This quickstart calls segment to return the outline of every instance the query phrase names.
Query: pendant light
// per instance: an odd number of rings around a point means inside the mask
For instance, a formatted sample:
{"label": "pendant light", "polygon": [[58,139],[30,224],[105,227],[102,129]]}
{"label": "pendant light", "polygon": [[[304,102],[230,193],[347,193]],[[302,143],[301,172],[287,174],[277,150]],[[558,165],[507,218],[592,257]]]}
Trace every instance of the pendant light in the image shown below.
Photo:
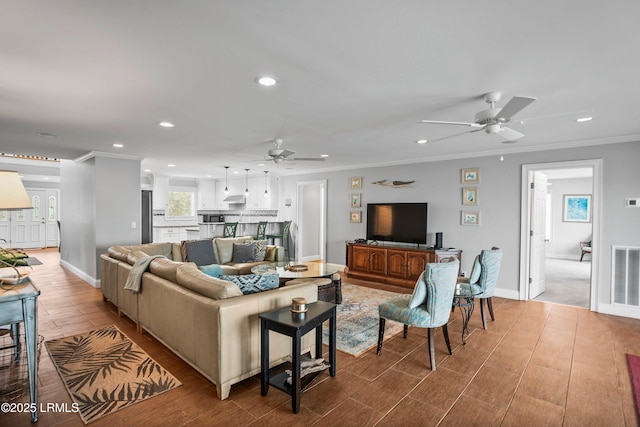
{"label": "pendant light", "polygon": [[227,195],[229,194],[228,183],[228,172],[229,166],[225,166],[225,185],[224,194]]}
{"label": "pendant light", "polygon": [[268,188],[267,190],[268,184],[268,171],[264,171],[265,175],[265,186],[264,197],[267,198],[269,197]]}
{"label": "pendant light", "polygon": [[249,169],[245,169],[246,173],[245,182],[245,196],[249,196],[248,181],[248,173]]}

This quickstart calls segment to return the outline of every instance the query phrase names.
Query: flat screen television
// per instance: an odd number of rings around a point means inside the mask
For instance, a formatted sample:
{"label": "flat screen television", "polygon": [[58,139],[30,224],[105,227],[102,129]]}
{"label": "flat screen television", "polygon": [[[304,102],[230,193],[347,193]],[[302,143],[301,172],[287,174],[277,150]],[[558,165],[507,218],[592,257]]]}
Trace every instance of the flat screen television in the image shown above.
{"label": "flat screen television", "polygon": [[427,225],[428,203],[369,203],[367,206],[367,231],[366,236],[367,240],[423,244],[427,244]]}

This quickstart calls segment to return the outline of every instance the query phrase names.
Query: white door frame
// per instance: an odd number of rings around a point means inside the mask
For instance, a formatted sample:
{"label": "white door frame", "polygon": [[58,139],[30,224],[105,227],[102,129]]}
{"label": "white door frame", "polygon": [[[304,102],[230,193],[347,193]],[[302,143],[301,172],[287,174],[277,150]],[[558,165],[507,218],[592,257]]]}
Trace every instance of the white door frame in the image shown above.
{"label": "white door frame", "polygon": [[520,300],[528,300],[529,288],[530,267],[529,263],[530,255],[530,247],[529,224],[531,211],[530,206],[529,189],[533,172],[539,170],[576,168],[581,167],[591,167],[593,171],[592,222],[592,245],[591,270],[590,310],[598,312],[598,291],[599,287],[598,276],[600,233],[602,179],[602,159],[593,159],[589,160],[567,161],[550,163],[528,164],[522,165],[521,186],[521,235],[519,292]]}
{"label": "white door frame", "polygon": [[[297,182],[297,203],[298,243],[295,248],[296,252],[295,260],[304,261],[308,261],[301,257],[301,250],[305,237],[305,232],[310,233],[312,229],[314,234],[317,233],[318,226],[320,228],[319,254],[322,260],[326,261],[326,233],[327,223],[327,180],[321,180],[303,181]],[[308,224],[305,222],[303,206],[304,206],[303,193],[303,187],[312,185],[320,187],[320,224]]]}

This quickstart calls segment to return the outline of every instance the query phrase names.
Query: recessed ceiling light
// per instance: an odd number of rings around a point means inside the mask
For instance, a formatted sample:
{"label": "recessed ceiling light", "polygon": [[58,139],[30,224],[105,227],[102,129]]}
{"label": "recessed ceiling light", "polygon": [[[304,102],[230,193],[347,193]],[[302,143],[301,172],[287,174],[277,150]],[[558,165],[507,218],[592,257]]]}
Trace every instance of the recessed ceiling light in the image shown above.
{"label": "recessed ceiling light", "polygon": [[265,166],[265,164],[263,163],[259,163],[258,166]]}
{"label": "recessed ceiling light", "polygon": [[273,77],[269,76],[264,76],[253,79],[256,83],[262,86],[269,87],[273,86],[277,84],[277,80]]}
{"label": "recessed ceiling light", "polygon": [[172,123],[167,121],[160,121],[162,122],[158,122],[158,125],[162,127],[168,128],[172,128],[175,127],[175,124]]}
{"label": "recessed ceiling light", "polygon": [[232,172],[234,173],[232,174],[239,174],[239,171],[237,170]]}
{"label": "recessed ceiling light", "polygon": [[211,178],[211,176],[212,175],[208,174],[204,176],[207,178]]}
{"label": "recessed ceiling light", "polygon": [[167,166],[172,168],[177,166],[174,164],[168,164]]}
{"label": "recessed ceiling light", "polygon": [[426,139],[419,139],[421,140],[417,140],[416,143],[419,144],[425,144],[429,141]]}
{"label": "recessed ceiling light", "polygon": [[579,122],[587,122],[593,119],[593,117],[589,116],[587,117],[582,117],[577,119],[576,121]]}
{"label": "recessed ceiling light", "polygon": [[144,169],[144,172],[148,173],[152,171],[149,169]]}
{"label": "recessed ceiling light", "polygon": [[321,157],[326,158],[330,157],[329,156],[328,154],[321,154]]}
{"label": "recessed ceiling light", "polygon": [[113,147],[118,148],[123,148],[124,146],[123,144],[119,143],[115,143],[114,142]]}
{"label": "recessed ceiling light", "polygon": [[48,180],[51,178],[47,177],[43,177],[44,180]]}

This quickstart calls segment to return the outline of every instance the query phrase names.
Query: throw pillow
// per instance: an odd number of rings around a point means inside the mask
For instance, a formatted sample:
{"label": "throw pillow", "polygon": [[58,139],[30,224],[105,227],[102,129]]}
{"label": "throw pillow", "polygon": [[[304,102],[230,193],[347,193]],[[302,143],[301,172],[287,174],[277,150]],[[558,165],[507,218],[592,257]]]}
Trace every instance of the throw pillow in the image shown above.
{"label": "throw pillow", "polygon": [[264,261],[274,262],[278,260],[276,260],[277,251],[277,247],[275,246],[269,246],[266,248]]}
{"label": "throw pillow", "polygon": [[199,267],[201,271],[209,276],[219,278],[223,273],[222,267],[220,265],[216,264],[212,264],[208,265],[204,265]]}
{"label": "throw pillow", "polygon": [[424,271],[418,279],[414,287],[413,293],[408,307],[411,308],[415,308],[425,303],[427,294],[427,286],[424,277]]}
{"label": "throw pillow", "polygon": [[255,243],[255,261],[257,262],[261,262],[265,260],[266,251],[267,247],[267,240],[256,240]]}
{"label": "throw pillow", "polygon": [[234,283],[239,287],[243,294],[250,294],[278,288],[279,284],[279,278],[278,274],[267,274],[263,275],[251,274],[246,275],[241,275],[237,276],[229,275],[224,275],[220,276],[220,279],[230,281]]}
{"label": "throw pillow", "polygon": [[182,260],[188,262],[194,262],[197,266],[213,264],[217,264],[216,257],[213,248],[213,243],[212,239],[206,239],[202,240],[183,241],[181,246]]}
{"label": "throw pillow", "polygon": [[233,243],[233,251],[232,262],[237,263],[255,262],[255,258],[256,248],[255,242],[251,242],[241,243]]}

